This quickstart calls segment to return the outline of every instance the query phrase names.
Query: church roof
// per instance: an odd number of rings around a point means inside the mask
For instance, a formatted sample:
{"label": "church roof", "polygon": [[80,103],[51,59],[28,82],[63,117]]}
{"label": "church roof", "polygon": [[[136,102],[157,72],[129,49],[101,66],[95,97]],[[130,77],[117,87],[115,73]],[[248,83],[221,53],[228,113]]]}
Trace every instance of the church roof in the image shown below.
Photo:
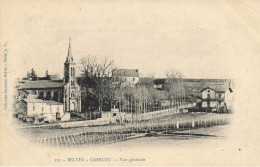
{"label": "church roof", "polygon": [[28,81],[19,87],[18,89],[40,89],[55,88],[60,88],[64,87],[65,84],[64,84],[63,80],[40,80],[38,81]]}
{"label": "church roof", "polygon": [[117,75],[127,77],[139,77],[139,74],[138,69],[117,69],[113,71],[113,75]]}

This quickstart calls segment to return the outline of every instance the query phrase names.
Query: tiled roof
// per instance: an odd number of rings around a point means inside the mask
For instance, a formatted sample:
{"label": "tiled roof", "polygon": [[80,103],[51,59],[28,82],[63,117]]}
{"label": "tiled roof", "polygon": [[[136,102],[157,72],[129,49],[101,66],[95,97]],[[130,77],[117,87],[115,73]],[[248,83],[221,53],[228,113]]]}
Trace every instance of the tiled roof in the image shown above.
{"label": "tiled roof", "polygon": [[18,89],[38,89],[53,88],[60,88],[64,87],[64,84],[62,80],[54,80],[56,81],[48,80],[40,80],[38,81],[29,81],[20,86]]}
{"label": "tiled roof", "polygon": [[29,94],[32,95],[36,95],[36,93],[32,90],[23,90],[25,91]]}
{"label": "tiled roof", "polygon": [[139,74],[138,69],[117,69],[113,71],[113,75],[116,75],[128,77],[139,77]]}
{"label": "tiled roof", "polygon": [[62,105],[64,104],[55,101],[49,100],[35,99],[24,99],[22,100],[28,103],[45,103],[49,105]]}
{"label": "tiled roof", "polygon": [[22,100],[28,103],[43,103],[45,101],[41,99],[24,99]]}
{"label": "tiled roof", "polygon": [[63,103],[61,103],[54,101],[48,100],[44,100],[44,104],[45,103],[49,105],[63,105]]}
{"label": "tiled roof", "polygon": [[224,92],[228,90],[228,88],[224,86],[217,86],[212,89],[216,90],[216,92]]}
{"label": "tiled roof", "polygon": [[206,89],[208,88],[213,90],[217,92],[224,92],[229,89],[227,87],[218,85],[219,86],[216,86],[206,87],[201,90],[201,92]]}

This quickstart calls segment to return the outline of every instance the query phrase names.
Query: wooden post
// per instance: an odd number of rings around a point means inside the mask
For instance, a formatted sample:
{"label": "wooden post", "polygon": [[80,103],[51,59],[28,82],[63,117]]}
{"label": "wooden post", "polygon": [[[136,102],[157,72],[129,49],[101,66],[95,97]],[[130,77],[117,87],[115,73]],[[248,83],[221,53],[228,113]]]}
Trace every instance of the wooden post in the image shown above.
{"label": "wooden post", "polygon": [[132,119],[131,122],[133,122],[133,117],[132,104],[132,97],[130,97],[131,107],[131,115]]}

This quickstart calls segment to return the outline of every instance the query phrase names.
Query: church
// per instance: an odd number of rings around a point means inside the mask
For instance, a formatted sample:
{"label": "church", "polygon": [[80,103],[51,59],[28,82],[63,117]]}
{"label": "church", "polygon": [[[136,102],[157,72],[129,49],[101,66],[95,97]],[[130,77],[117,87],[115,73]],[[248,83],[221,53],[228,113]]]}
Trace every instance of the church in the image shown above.
{"label": "church", "polygon": [[71,112],[77,112],[77,113],[81,112],[81,91],[76,79],[76,64],[74,61],[71,48],[71,39],[69,42],[68,53],[64,65],[64,76],[63,80],[56,80],[54,79],[46,80],[28,81],[17,88],[17,109],[19,113],[22,113],[23,117],[27,118],[36,117],[34,116],[41,117],[46,117],[52,120],[63,120],[62,118],[66,116],[65,120],[69,120]]}

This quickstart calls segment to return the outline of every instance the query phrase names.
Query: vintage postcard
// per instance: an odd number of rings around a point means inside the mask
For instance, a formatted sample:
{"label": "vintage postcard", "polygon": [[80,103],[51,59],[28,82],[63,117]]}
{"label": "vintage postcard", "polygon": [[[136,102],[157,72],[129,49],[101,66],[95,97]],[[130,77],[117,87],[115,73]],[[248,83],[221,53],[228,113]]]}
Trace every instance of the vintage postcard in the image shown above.
{"label": "vintage postcard", "polygon": [[146,0],[140,1],[116,0],[112,1],[102,0],[0,0],[0,101],[0,166],[169,166],[221,166],[260,165],[259,105],[260,99],[259,79],[260,73],[260,2],[256,0],[209,0],[193,0],[189,1],[175,0]]}

